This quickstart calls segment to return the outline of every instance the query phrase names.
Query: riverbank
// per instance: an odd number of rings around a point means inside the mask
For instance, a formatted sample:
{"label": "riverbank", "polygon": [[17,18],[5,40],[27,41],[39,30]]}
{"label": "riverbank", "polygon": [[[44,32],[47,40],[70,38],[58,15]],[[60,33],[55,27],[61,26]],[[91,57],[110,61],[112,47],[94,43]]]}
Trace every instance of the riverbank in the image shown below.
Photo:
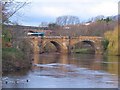
{"label": "riverbank", "polygon": [[22,51],[18,50],[15,48],[2,48],[2,71],[5,72],[17,71],[21,69],[26,69],[31,67],[31,60],[28,60]]}
{"label": "riverbank", "polygon": [[115,31],[109,31],[104,34],[106,40],[108,40],[109,44],[107,46],[107,51],[108,55],[111,55],[120,56],[120,51],[119,53],[120,44],[119,46],[120,42],[120,37],[118,36],[120,36],[118,32],[118,26],[113,30]]}
{"label": "riverbank", "polygon": [[77,53],[84,54],[94,54],[96,52],[94,50],[85,48],[80,48],[82,49],[75,49],[71,52]]}

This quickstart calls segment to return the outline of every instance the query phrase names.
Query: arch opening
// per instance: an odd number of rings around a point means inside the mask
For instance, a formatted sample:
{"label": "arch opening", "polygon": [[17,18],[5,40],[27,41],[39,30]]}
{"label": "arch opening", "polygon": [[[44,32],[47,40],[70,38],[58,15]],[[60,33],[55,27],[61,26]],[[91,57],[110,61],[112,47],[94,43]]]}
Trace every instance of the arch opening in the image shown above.
{"label": "arch opening", "polygon": [[85,40],[80,42],[79,42],[75,44],[72,48],[72,52],[78,53],[82,53],[85,54],[83,53],[88,54],[95,54],[95,43],[92,41]]}
{"label": "arch opening", "polygon": [[58,42],[54,41],[49,41],[51,42],[47,42],[44,46],[43,48],[45,53],[50,53],[59,52],[60,53],[62,48],[60,44]]}

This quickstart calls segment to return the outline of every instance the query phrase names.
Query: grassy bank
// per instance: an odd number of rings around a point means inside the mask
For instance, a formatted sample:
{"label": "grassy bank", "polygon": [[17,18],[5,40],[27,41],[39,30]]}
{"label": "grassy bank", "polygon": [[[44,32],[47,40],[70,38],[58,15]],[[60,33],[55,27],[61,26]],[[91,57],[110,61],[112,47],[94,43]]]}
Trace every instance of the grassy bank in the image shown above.
{"label": "grassy bank", "polygon": [[80,48],[82,49],[75,49],[71,52],[77,53],[86,54],[94,53],[94,50],[89,49],[85,48]]}
{"label": "grassy bank", "polygon": [[12,28],[6,28],[4,25],[2,33],[2,70],[5,71],[14,71],[19,70],[25,68],[29,68],[31,65],[31,57],[32,59],[31,51],[32,51],[30,43],[27,41],[29,40],[27,40],[23,38],[24,39],[21,39],[17,38],[21,36],[22,35],[17,32],[19,31],[17,27],[14,31]]}
{"label": "grassy bank", "polygon": [[27,60],[26,57],[22,51],[18,50],[15,48],[2,48],[2,67],[3,71],[14,71],[25,68],[29,68],[31,64],[30,65],[30,60]]}

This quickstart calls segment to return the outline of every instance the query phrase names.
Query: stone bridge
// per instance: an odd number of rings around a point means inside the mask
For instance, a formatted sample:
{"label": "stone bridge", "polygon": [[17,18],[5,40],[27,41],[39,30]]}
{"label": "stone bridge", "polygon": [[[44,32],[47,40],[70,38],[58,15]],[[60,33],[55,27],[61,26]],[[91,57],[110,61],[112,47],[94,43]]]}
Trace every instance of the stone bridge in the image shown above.
{"label": "stone bridge", "polygon": [[39,53],[40,51],[44,51],[43,50],[46,45],[46,44],[50,43],[54,44],[57,49],[58,52],[63,53],[70,53],[72,48],[75,44],[85,42],[92,46],[94,48],[95,52],[95,54],[101,54],[103,53],[103,49],[102,42],[103,38],[102,37],[92,36],[82,36],[76,37],[62,36],[47,36],[41,37],[29,36],[26,38],[30,38],[29,39],[32,43],[34,46],[34,51]]}

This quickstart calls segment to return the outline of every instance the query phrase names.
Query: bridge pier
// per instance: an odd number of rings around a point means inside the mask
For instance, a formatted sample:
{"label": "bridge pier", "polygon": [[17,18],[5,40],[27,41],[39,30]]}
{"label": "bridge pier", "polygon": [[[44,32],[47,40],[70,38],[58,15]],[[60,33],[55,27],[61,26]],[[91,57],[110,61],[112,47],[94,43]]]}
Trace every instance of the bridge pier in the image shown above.
{"label": "bridge pier", "polygon": [[103,50],[100,49],[96,49],[98,50],[95,50],[95,54],[103,55],[101,54],[103,54]]}
{"label": "bridge pier", "polygon": [[37,55],[40,51],[40,49],[38,45],[39,43],[38,38],[33,38],[32,40],[33,46],[33,50],[34,54],[37,53]]}
{"label": "bridge pier", "polygon": [[99,55],[103,54],[103,47],[101,41],[102,40],[98,41],[97,40],[95,47],[95,54],[101,54]]}

